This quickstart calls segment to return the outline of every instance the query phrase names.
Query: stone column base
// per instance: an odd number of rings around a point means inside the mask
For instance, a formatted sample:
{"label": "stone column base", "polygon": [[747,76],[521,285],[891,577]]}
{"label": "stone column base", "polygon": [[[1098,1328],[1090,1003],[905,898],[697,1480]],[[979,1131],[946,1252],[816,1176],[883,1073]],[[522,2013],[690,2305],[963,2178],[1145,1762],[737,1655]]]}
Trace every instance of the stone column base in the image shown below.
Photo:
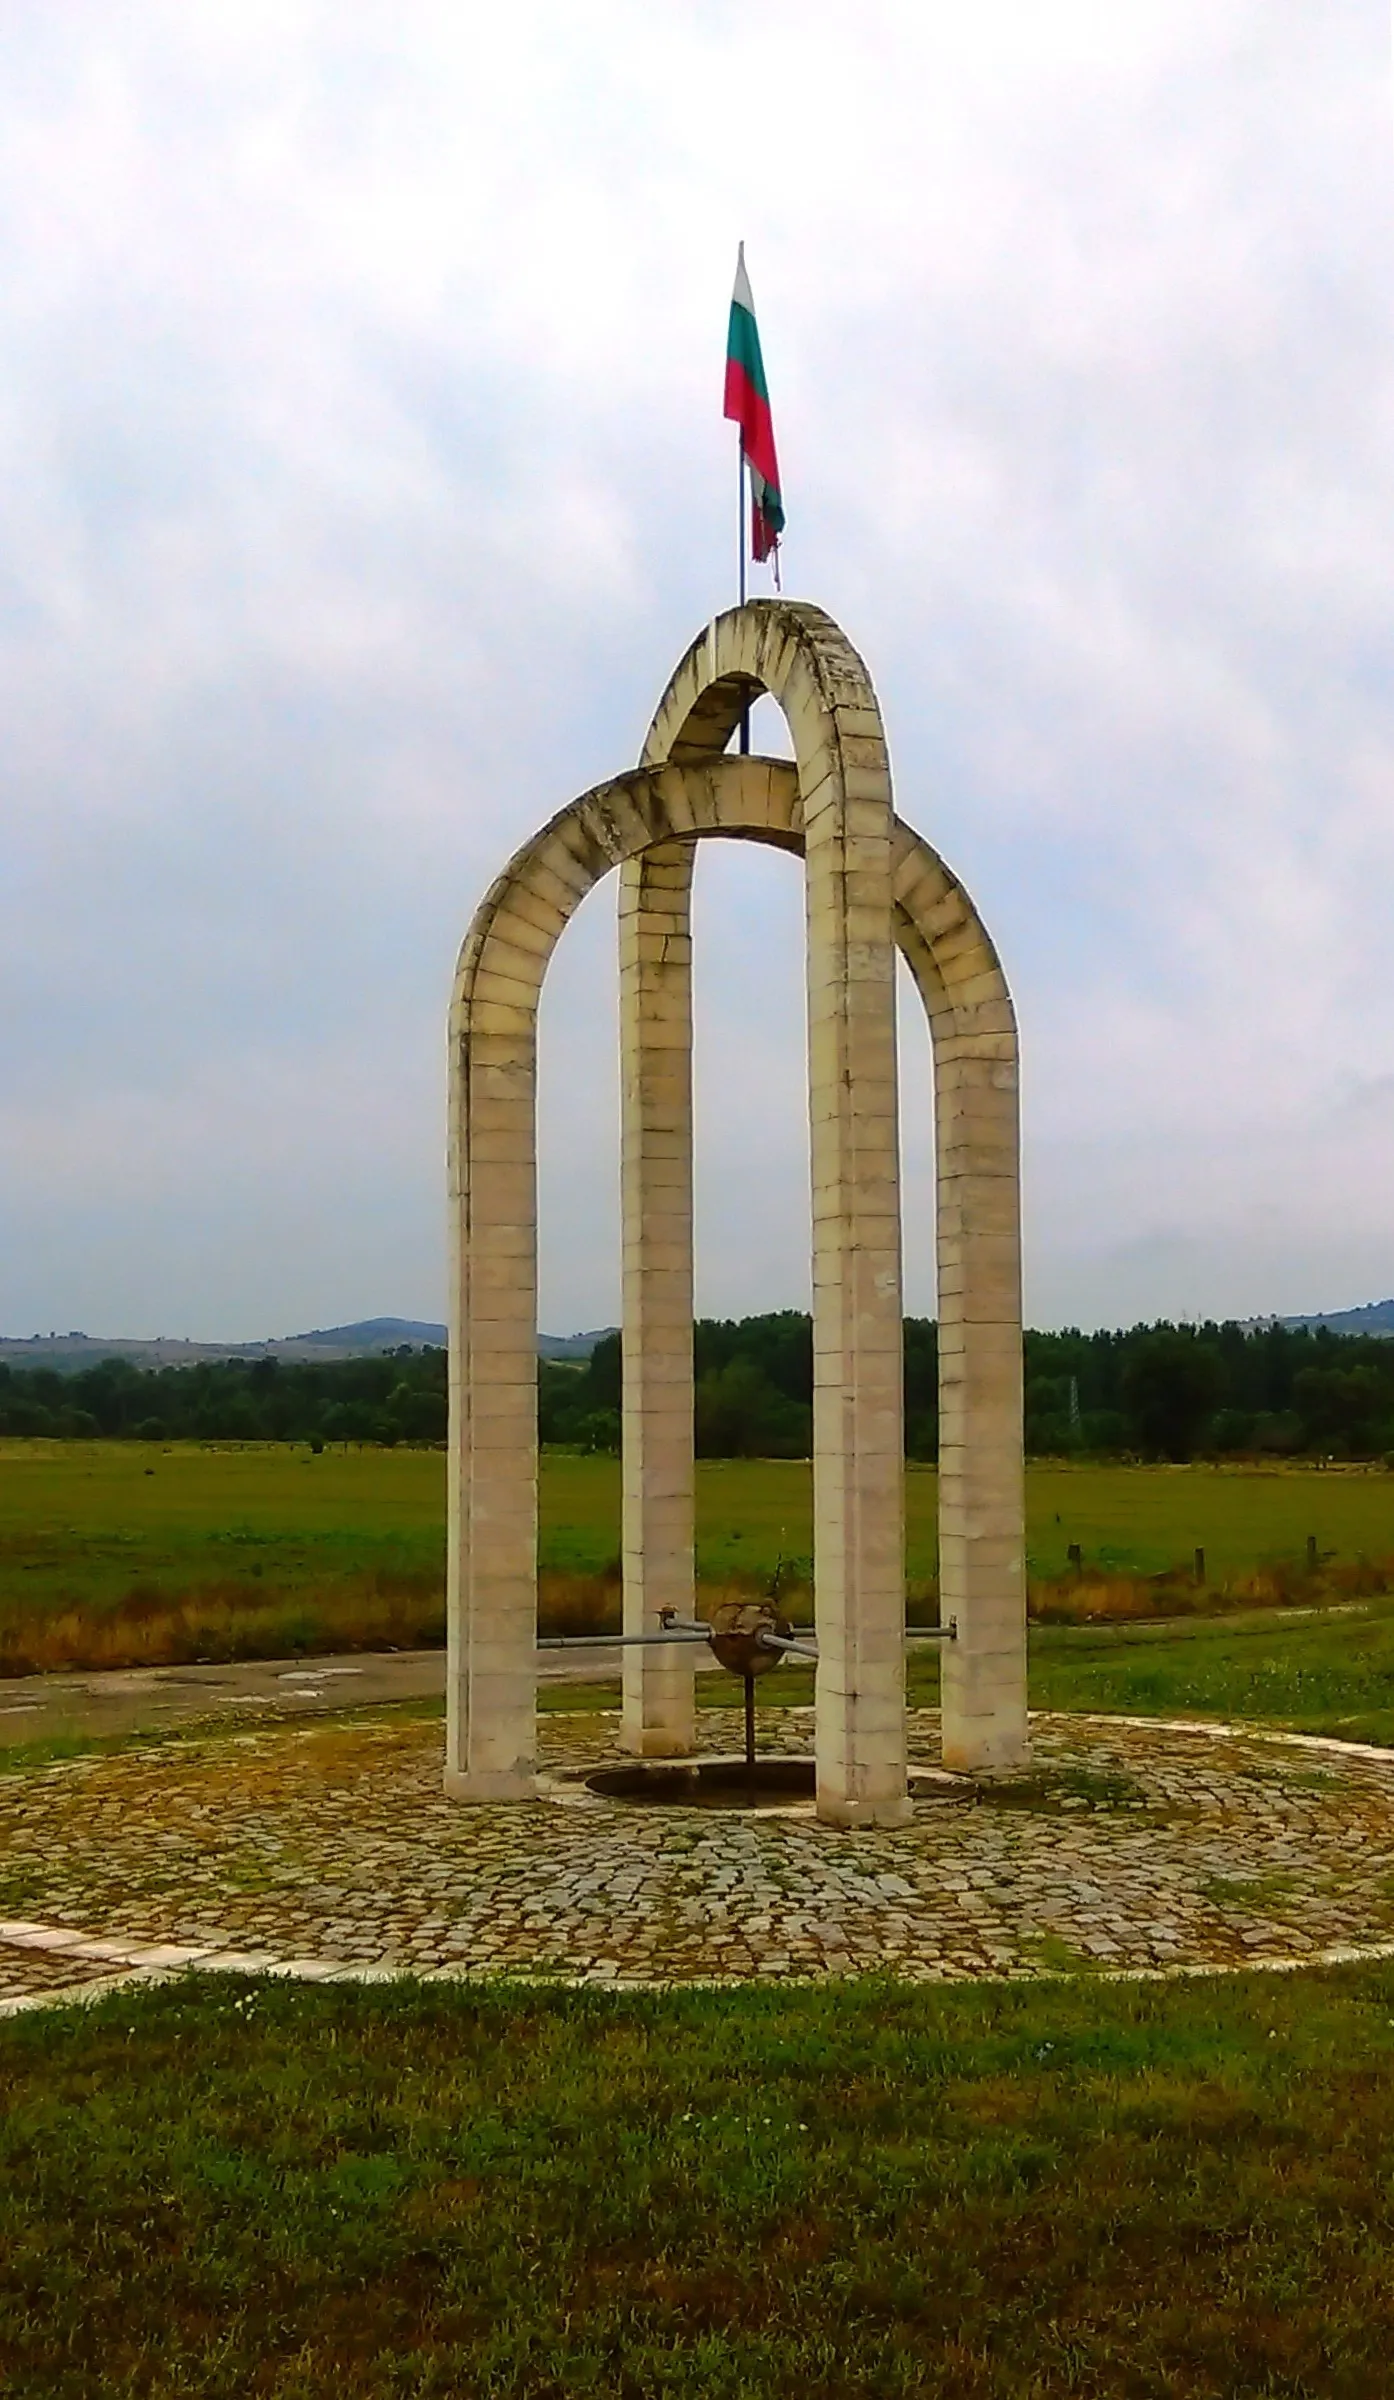
{"label": "stone column base", "polygon": [[816,1805],[816,1815],[822,1822],[845,1829],[904,1826],[913,1820],[913,1805],[908,1795],[876,1801],[859,1801],[819,1792]]}
{"label": "stone column base", "polygon": [[635,1757],[658,1759],[692,1757],[695,1753],[696,1743],[660,1726],[623,1727],[619,1739],[619,1747]]}
{"label": "stone column base", "polygon": [[1007,1778],[1028,1770],[1030,1763],[1030,1743],[1026,1725],[1013,1714],[1005,1724],[991,1722],[945,1727],[940,1760],[945,1771],[981,1779]]}
{"label": "stone column base", "polygon": [[538,1780],[535,1773],[512,1770],[472,1772],[447,1767],[444,1771],[443,1788],[447,1798],[469,1803],[512,1802],[538,1797]]}

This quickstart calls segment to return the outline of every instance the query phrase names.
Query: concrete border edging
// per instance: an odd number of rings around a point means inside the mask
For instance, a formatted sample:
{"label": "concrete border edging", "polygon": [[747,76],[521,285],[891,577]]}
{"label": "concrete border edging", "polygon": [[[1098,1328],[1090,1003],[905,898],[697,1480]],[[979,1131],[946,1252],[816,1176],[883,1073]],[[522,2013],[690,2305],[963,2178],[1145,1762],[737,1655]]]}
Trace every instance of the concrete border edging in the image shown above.
{"label": "concrete border edging", "polygon": [[[549,1989],[642,1992],[821,1987],[831,1980],[825,1976],[789,1975],[772,1988],[753,1979],[643,1977],[593,1971],[582,1974],[505,1972],[494,1974],[457,1967],[424,1970],[230,1954],[214,1954],[163,1967],[133,1965],[127,1972],[0,2001],[0,2022],[35,2010],[92,2003],[115,1994],[174,1982],[191,1973],[226,1973],[303,1983],[387,1984],[413,1982],[469,1984],[492,1992],[511,1987],[530,1992]],[[988,1970],[970,1980],[891,1974],[882,1979],[927,1988],[958,1991],[983,1985],[1100,1984],[1147,1984],[1248,1975],[1284,1975],[1394,1959],[1394,1938],[1363,1945],[1338,1943],[1318,1952],[1238,1961],[1085,1971],[1045,1968],[1018,1971]],[[55,1948],[71,1948],[71,1941],[55,1928]]]}

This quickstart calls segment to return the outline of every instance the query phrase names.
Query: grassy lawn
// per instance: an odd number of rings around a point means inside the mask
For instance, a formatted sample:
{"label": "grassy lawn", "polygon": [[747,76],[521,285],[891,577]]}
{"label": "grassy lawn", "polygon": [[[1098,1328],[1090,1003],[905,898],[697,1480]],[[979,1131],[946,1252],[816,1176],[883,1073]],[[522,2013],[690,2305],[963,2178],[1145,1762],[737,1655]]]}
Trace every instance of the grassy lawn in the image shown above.
{"label": "grassy lawn", "polygon": [[[421,1644],[441,1639],[445,1460],[439,1452],[366,1448],[312,1455],[305,1448],[0,1441],[0,1658],[15,1666],[288,1652],[298,1649]],[[1038,1466],[1028,1472],[1028,1547],[1035,1576],[1060,1576],[1070,1544],[1080,1545],[1106,1611],[1128,1601],[1122,1584],[1110,1598],[1107,1579],[1154,1576],[1204,1548],[1211,1585],[1251,1573],[1263,1559],[1300,1560],[1310,1534],[1339,1574],[1394,1555],[1394,1478],[1387,1473]],[[703,1462],[698,1471],[698,1563],[704,1583],[763,1582],[779,1559],[808,1559],[810,1471],[802,1462]],[[618,1462],[551,1454],[543,1460],[541,1525],[542,1597],[550,1622],[591,1621],[613,1603],[619,1516]],[[913,1593],[933,1578],[937,1482],[932,1468],[908,1471],[907,1578]]]}
{"label": "grassy lawn", "polygon": [[[209,1575],[273,1571],[289,1589],[364,1567],[440,1570],[444,1541],[445,1459],[438,1450],[331,1448],[319,1456],[280,1445],[232,1446],[0,1441],[0,1530],[7,1596],[18,1590],[21,1571],[45,1592],[79,1576],[94,1599],[119,1592],[140,1574]],[[1245,1568],[1270,1555],[1299,1556],[1308,1535],[1342,1556],[1394,1554],[1394,1476],[1389,1472],[1040,1465],[1027,1468],[1028,1548],[1033,1568],[1044,1576],[1064,1571],[1069,1545],[1078,1543],[1089,1561],[1151,1574],[1188,1559],[1199,1544],[1216,1572]],[[806,1461],[702,1461],[698,1468],[698,1543],[702,1571],[713,1581],[743,1569],[766,1575],[779,1557],[807,1557],[811,1544],[811,1473]],[[620,1493],[618,1460],[547,1453],[542,1464],[541,1555],[543,1565],[602,1573],[618,1558]],[[934,1573],[937,1479],[933,1468],[911,1465],[907,1472],[907,1569],[912,1582]]]}
{"label": "grassy lawn", "polygon": [[273,1444],[213,1449],[190,1445],[0,1441],[0,1606],[77,1596],[97,1606],[114,1603],[134,1585],[156,1581],[176,1590],[193,1584],[270,1579],[287,1595],[308,1594],[336,1579],[379,1572],[440,1574],[443,1549],[444,1459],[439,1452],[369,1448],[312,1453]]}
{"label": "grassy lawn", "polygon": [[[1394,1747],[1394,1603],[1375,1601],[1356,1609],[1306,1615],[1271,1611],[1155,1626],[1033,1627],[1030,1633],[1029,1703],[1038,1710],[1231,1719]],[[759,1688],[761,1710],[812,1702],[812,1671],[791,1665],[764,1679]],[[619,1684],[546,1687],[538,1693],[543,1709],[598,1709],[618,1706]],[[939,1697],[939,1653],[928,1646],[911,1651],[907,1683],[910,1706],[935,1707]],[[699,1678],[699,1706],[731,1706],[734,1687],[726,1677]]]}
{"label": "grassy lawn", "polygon": [[1056,2395],[1365,2400],[1386,2389],[1394,2319],[1394,1969],[1156,1984],[917,1991],[896,1986],[657,1996],[188,1983],[0,2026],[0,2383],[17,2400],[461,2395],[471,2400],[759,2400],[764,2396],[1051,2400]]}
{"label": "grassy lawn", "polygon": [[[1030,1693],[1033,1707],[1161,1716],[1177,1715],[1242,1719],[1387,1746],[1394,1745],[1394,1604],[1377,1601],[1360,1608],[1308,1616],[1268,1611],[1230,1620],[1201,1620],[1169,1627],[1033,1628],[1030,1639]],[[926,1688],[927,1672],[917,1664],[911,1671],[912,1687]]]}

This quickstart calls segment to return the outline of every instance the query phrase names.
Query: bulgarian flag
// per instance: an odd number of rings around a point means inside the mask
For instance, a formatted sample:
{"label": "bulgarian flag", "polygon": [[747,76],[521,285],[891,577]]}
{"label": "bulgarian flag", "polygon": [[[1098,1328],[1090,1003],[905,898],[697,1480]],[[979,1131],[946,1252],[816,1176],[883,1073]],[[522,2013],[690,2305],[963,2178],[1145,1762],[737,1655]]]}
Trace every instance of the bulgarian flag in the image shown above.
{"label": "bulgarian flag", "polygon": [[730,312],[725,377],[724,415],[739,424],[741,453],[750,477],[752,550],[755,561],[763,561],[775,553],[785,522],[770,408],[752,294],[746,270],[743,243],[738,247],[738,262]]}

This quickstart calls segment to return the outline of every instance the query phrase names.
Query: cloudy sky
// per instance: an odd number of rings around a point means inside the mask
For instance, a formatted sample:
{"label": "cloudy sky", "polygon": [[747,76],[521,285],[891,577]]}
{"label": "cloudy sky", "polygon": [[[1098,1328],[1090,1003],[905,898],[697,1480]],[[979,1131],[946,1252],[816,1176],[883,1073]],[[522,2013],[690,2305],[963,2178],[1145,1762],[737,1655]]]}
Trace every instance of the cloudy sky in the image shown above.
{"label": "cloudy sky", "polygon": [[[491,10],[446,0],[16,0],[0,14],[0,706],[4,751],[0,828],[0,1329],[254,1336],[375,1313],[443,1312],[443,1016],[457,943],[502,858],[573,793],[630,763],[671,664],[734,584],[732,444],[718,400],[734,247],[747,240],[788,493],[786,589],[827,606],[867,656],[887,710],[900,807],[962,874],[999,942],[1024,1025],[1029,1315],[1038,1323],[1338,1307],[1394,1292],[1394,153],[1387,0],[522,0]],[[787,859],[708,849],[699,871],[700,1304],[725,1314],[807,1299],[798,872]],[[600,888],[561,947],[543,1005],[543,1323],[561,1331],[617,1311],[613,890]],[[908,1301],[932,1306],[927,1042],[905,1011]]]}

